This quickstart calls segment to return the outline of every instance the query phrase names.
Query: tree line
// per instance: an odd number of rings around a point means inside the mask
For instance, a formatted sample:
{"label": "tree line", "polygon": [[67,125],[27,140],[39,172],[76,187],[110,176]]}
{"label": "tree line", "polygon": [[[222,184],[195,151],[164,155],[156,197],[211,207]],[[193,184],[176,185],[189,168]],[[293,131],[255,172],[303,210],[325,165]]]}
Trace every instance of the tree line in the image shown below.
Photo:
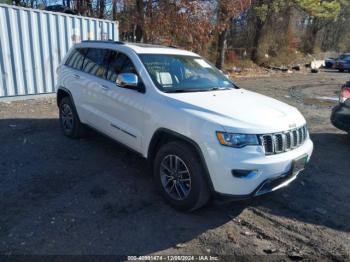
{"label": "tree line", "polygon": [[75,11],[81,15],[109,19],[119,21],[121,40],[179,46],[199,53],[205,56],[215,63],[218,68],[223,68],[224,64],[236,59],[248,59],[258,64],[268,63],[275,59],[286,63],[291,61],[295,56],[330,51],[344,52],[349,50],[350,30],[348,25],[350,20],[350,7],[347,0],[292,0],[288,1],[280,0],[64,0],[60,1],[52,0],[0,0],[7,3],[35,8],[44,8],[50,5],[61,5]]}

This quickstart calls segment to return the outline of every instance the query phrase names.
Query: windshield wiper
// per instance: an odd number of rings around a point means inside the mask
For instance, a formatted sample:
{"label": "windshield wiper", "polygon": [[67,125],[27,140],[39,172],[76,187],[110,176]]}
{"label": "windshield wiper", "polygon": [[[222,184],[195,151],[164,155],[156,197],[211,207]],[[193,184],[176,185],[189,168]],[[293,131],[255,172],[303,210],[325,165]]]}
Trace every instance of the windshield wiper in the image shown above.
{"label": "windshield wiper", "polygon": [[232,88],[228,87],[214,87],[212,88],[204,89],[196,88],[198,89],[194,89],[188,88],[190,89],[181,89],[167,90],[163,92],[170,93],[178,93],[195,92],[204,92],[220,90],[228,90]]}
{"label": "windshield wiper", "polygon": [[209,89],[210,91],[221,90],[228,90],[232,88],[229,87],[214,87]]}
{"label": "windshield wiper", "polygon": [[163,92],[170,93],[180,93],[195,92],[200,92],[211,91],[211,89],[177,89],[173,90],[168,90]]}

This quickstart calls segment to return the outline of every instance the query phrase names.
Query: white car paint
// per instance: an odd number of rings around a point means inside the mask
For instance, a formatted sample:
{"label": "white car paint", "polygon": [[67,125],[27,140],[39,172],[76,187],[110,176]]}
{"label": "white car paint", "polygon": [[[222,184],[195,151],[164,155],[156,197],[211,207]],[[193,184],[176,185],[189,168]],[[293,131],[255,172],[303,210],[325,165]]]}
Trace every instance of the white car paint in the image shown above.
{"label": "white car paint", "polygon": [[297,109],[279,101],[244,89],[233,89],[231,90],[223,90],[211,92],[203,92],[195,94],[192,93],[168,94],[164,95],[169,98],[169,101],[174,100],[175,108],[184,107],[184,110],[198,116],[211,122],[216,123],[224,127],[226,131],[234,133],[255,134],[274,133],[283,130],[288,130],[291,123],[301,126],[305,124],[305,120]]}
{"label": "white car paint", "polygon": [[[225,131],[233,133],[252,134],[268,134],[287,131],[306,124],[305,119],[297,109],[274,99],[243,89],[221,90],[206,92],[174,93],[164,93],[156,87],[138,56],[143,53],[200,56],[191,52],[174,48],[158,47],[142,47],[131,44],[119,44],[102,42],[83,42],[74,47],[106,48],[119,51],[129,56],[146,87],[146,93],[140,93],[133,90],[120,88],[111,82],[64,66],[67,55],[58,70],[58,79],[57,88],[65,87],[71,92],[81,121],[108,135],[138,152],[147,158],[151,140],[156,131],[162,128],[171,130],[192,140],[199,146],[204,158],[214,190],[218,193],[232,195],[249,195],[265,180],[282,175],[290,170],[293,160],[306,154],[310,160],[313,149],[313,144],[309,137],[301,146],[288,152],[272,155],[265,155],[263,146],[248,146],[241,148],[234,148],[223,146],[218,142],[215,131]],[[245,178],[232,177],[231,169],[257,170],[257,175]],[[75,79],[73,75],[78,75],[79,79]]]}

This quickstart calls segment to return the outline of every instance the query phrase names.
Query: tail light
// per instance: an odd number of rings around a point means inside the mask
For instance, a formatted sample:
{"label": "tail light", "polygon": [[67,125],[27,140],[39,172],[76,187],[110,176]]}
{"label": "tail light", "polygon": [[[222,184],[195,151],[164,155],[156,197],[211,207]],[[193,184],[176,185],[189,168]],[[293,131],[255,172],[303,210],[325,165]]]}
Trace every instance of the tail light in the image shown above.
{"label": "tail light", "polygon": [[340,98],[339,96],[340,103],[343,103],[349,99],[350,99],[350,89],[349,85],[345,85],[347,86],[343,86],[340,93]]}

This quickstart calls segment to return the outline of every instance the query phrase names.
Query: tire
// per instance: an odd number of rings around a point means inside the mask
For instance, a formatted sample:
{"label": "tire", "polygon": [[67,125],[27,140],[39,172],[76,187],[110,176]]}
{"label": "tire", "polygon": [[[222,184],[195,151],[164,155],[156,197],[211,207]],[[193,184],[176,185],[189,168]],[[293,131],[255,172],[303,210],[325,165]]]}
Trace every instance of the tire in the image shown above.
{"label": "tire", "polygon": [[[198,156],[193,148],[185,143],[177,141],[164,144],[157,153],[154,160],[153,171],[155,181],[160,191],[164,198],[170,205],[179,210],[186,211],[193,211],[205,205],[210,200],[210,193],[204,169]],[[176,163],[178,167],[176,172]]]}
{"label": "tire", "polygon": [[344,69],[339,69],[339,72],[344,72]]}
{"label": "tire", "polygon": [[80,121],[77,113],[73,103],[70,97],[66,96],[60,101],[59,108],[59,116],[61,127],[62,130],[65,136],[72,138],[78,138],[82,136],[84,132],[84,127],[82,123]]}

